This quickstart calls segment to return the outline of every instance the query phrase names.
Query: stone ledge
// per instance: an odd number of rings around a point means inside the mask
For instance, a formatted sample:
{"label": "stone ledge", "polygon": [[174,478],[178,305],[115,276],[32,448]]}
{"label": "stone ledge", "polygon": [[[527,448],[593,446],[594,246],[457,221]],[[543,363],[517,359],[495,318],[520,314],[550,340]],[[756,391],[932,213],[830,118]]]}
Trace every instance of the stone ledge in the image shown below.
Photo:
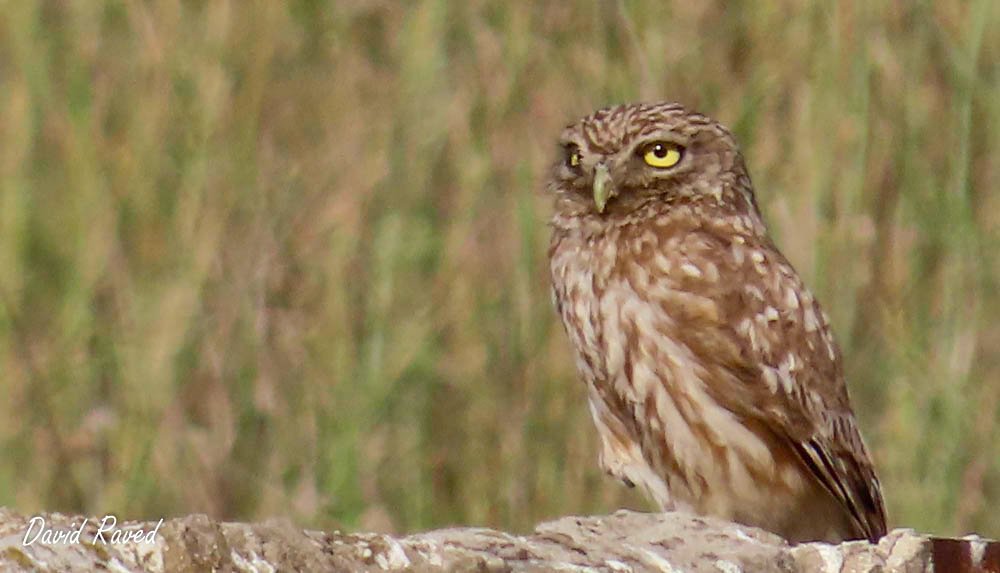
{"label": "stone ledge", "polygon": [[[1000,544],[976,538],[957,540],[931,538],[906,529],[896,529],[875,545],[865,542],[849,542],[837,546],[817,543],[791,546],[774,534],[722,521],[676,513],[653,514],[622,511],[606,516],[566,517],[538,525],[532,534],[516,535],[483,528],[451,528],[403,536],[381,534],[303,531],[285,519],[253,523],[216,522],[201,514],[165,520],[147,541],[112,544],[106,532],[96,540],[100,519],[51,513],[41,515],[51,531],[80,531],[79,542],[43,544],[41,535],[32,545],[23,544],[32,518],[0,508],[0,570],[81,571],[91,570],[181,572],[222,571],[559,571],[797,572],[932,571],[935,558],[938,571],[1000,571]],[[157,523],[130,522],[118,525],[121,530],[151,532]],[[41,530],[37,524],[31,535]]]}

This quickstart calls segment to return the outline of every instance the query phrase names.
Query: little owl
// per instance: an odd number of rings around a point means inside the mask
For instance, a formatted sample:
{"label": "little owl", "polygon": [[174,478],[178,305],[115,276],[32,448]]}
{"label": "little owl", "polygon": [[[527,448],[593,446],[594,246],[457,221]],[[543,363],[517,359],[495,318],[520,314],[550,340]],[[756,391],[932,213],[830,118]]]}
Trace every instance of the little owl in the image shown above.
{"label": "little owl", "polygon": [[556,307],[571,340],[579,372],[587,387],[590,410],[601,440],[601,468],[629,485],[638,484],[662,508],[715,516],[775,532],[792,541],[866,539],[874,541],[886,533],[886,518],[881,488],[849,403],[840,352],[821,306],[768,236],[741,153],[732,134],[716,121],[675,104],[635,104],[602,109],[568,127],[561,136],[562,155],[547,186],[555,202],[549,255]]}

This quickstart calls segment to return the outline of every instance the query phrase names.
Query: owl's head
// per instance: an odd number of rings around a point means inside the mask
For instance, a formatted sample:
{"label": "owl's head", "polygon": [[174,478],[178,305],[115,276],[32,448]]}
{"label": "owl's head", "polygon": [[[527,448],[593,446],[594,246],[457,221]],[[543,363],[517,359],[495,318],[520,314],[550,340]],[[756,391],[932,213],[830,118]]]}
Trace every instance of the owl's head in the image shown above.
{"label": "owl's head", "polygon": [[560,138],[561,154],[555,167],[549,187],[578,214],[589,214],[606,218],[630,213],[654,201],[670,203],[697,201],[709,201],[722,206],[729,202],[734,207],[756,208],[749,179],[738,147],[733,136],[726,128],[706,116],[688,111],[678,104],[663,103],[647,104],[619,105],[599,110],[567,127]]}

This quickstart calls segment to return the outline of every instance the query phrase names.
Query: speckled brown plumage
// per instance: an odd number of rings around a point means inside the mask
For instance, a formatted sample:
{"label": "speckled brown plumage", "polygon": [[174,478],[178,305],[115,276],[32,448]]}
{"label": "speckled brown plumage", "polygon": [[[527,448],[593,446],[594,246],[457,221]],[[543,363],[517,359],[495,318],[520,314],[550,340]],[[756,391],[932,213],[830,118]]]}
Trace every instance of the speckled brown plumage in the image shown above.
{"label": "speckled brown plumage", "polygon": [[840,354],[820,305],[767,235],[741,154],[731,133],[717,122],[674,104],[638,104],[603,109],[568,127],[561,136],[562,153],[547,187],[555,199],[550,255],[555,304],[570,338],[602,444],[601,467],[626,483],[640,485],[660,507],[718,516],[773,531],[793,541],[817,540],[876,539],[886,533],[885,512],[879,483],[850,407]]}

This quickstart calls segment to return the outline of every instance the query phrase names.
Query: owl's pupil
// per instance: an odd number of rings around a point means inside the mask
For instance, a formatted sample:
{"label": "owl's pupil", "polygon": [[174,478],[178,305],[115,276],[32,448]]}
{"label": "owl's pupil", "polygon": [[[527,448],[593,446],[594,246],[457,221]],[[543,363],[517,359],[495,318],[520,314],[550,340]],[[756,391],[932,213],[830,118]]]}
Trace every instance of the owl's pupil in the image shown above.
{"label": "owl's pupil", "polygon": [[667,150],[665,146],[661,144],[656,144],[653,149],[654,155],[659,158],[664,158],[667,154]]}

